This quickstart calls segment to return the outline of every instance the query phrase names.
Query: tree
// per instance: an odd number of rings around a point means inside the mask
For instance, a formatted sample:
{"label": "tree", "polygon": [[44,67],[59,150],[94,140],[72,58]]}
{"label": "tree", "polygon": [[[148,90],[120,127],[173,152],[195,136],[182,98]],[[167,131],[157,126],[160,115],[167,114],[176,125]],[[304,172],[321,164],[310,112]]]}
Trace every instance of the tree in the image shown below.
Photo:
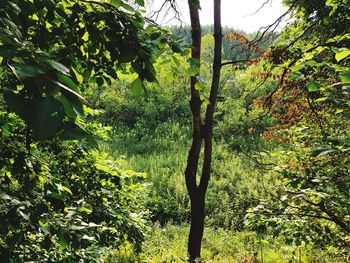
{"label": "tree", "polygon": [[[201,244],[204,228],[205,206],[205,197],[210,177],[212,156],[213,122],[213,118],[220,80],[222,39],[221,18],[221,0],[214,0],[214,37],[215,41],[214,48],[213,74],[212,79],[208,104],[205,110],[205,120],[202,119],[202,106],[203,102],[197,86],[199,74],[201,53],[201,28],[198,11],[199,7],[199,1],[188,0],[191,20],[192,52],[191,62],[196,69],[196,74],[191,76],[190,85],[190,105],[192,116],[192,144],[188,156],[187,164],[185,172],[186,184],[190,198],[191,206],[191,222],[188,245],[189,262],[194,262],[196,258],[200,257]],[[200,158],[202,147],[202,143],[204,144],[203,161],[199,184],[197,182],[198,167],[200,163]]]}
{"label": "tree", "polygon": [[284,184],[277,197],[275,205],[270,207],[261,206],[261,211],[266,225],[271,225],[285,233],[289,240],[299,244],[303,242],[310,243],[318,247],[325,247],[332,246],[341,251],[346,252],[350,230],[348,199],[349,199],[349,105],[348,101],[349,77],[349,39],[349,1],[287,1],[296,20],[283,31],[281,42],[271,50],[271,63],[283,72],[280,84],[268,97],[269,110],[280,122],[280,127],[288,127],[274,133],[285,133],[286,143],[281,152],[277,152],[275,160],[278,165],[275,169],[279,172]]}
{"label": "tree", "polygon": [[[1,91],[10,110],[24,119],[28,127],[28,136],[38,140],[51,138],[57,134],[65,131],[71,136],[81,136],[84,132],[75,120],[83,115],[84,98],[80,95],[90,89],[97,86],[101,87],[118,79],[118,74],[129,74],[133,72],[137,73],[137,77],[132,84],[132,88],[136,90],[142,90],[144,81],[155,82],[155,71],[153,65],[156,57],[160,55],[164,46],[168,44],[175,51],[180,52],[179,48],[172,37],[150,20],[146,20],[139,11],[134,9],[127,3],[120,1],[70,1],[24,1],[6,0],[2,5],[0,11],[4,18],[0,22],[1,39],[0,54],[2,58],[1,69],[8,76],[2,80],[4,84]],[[142,9],[143,1],[135,1]]]}
{"label": "tree", "polygon": [[[124,171],[119,167],[122,162],[116,162],[95,149],[97,140],[107,136],[105,129],[91,120],[96,111],[88,107],[88,94],[113,83],[122,74],[132,75],[133,81],[130,86],[136,92],[142,91],[145,81],[155,82],[155,72],[153,63],[167,45],[177,52],[181,51],[170,35],[144,16],[141,12],[122,1],[75,1],[41,0],[29,1],[3,0],[0,7],[0,168],[0,217],[2,223],[0,229],[0,258],[5,262],[31,261],[36,262],[50,262],[107,261],[109,256],[115,256],[121,246],[134,246],[135,250],[139,250],[145,231],[142,202],[136,201],[138,193],[132,191],[141,185],[135,182],[144,176],[128,170]],[[138,8],[142,8],[143,1],[137,0]]]}

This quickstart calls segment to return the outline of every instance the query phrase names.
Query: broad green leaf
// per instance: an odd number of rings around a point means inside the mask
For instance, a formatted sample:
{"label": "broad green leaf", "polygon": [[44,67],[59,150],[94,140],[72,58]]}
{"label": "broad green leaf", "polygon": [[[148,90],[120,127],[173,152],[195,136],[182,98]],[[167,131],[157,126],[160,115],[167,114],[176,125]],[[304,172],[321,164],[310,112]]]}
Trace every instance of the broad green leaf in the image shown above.
{"label": "broad green leaf", "polygon": [[75,91],[78,91],[79,89],[79,88],[76,84],[69,76],[61,74],[57,74],[58,80],[60,82],[66,85],[70,88]]}
{"label": "broad green leaf", "polygon": [[199,74],[200,67],[200,63],[199,59],[196,59],[192,58],[188,60],[188,62],[190,66],[191,67],[187,68],[186,73],[187,76],[194,76],[198,74]]}
{"label": "broad green leaf", "polygon": [[69,75],[69,69],[67,67],[60,63],[56,61],[49,59],[43,59],[43,61],[53,68],[55,69],[61,73],[66,74],[64,75]]}
{"label": "broad green leaf", "polygon": [[308,91],[312,92],[317,91],[320,89],[320,84],[316,82],[312,81],[308,83],[307,82],[307,87]]}
{"label": "broad green leaf", "polygon": [[44,71],[40,66],[21,64],[16,63],[11,65],[10,66],[10,67],[15,75],[18,77],[16,78],[27,77],[35,77],[40,75],[44,73]]}
{"label": "broad green leaf", "polygon": [[59,129],[62,123],[63,115],[63,110],[62,106],[60,102],[51,97],[43,97],[30,105],[26,108],[27,112],[27,118],[26,118],[28,126],[32,129],[35,138],[41,140],[47,139],[54,136]]}
{"label": "broad green leaf", "polygon": [[[68,117],[72,118],[70,119],[75,119],[76,115],[83,117],[84,115],[84,106],[81,100],[76,96],[70,92],[69,92],[64,89],[63,88],[61,96],[59,97],[59,101],[61,102]],[[73,113],[71,112],[72,110],[73,112]]]}
{"label": "broad green leaf", "polygon": [[134,80],[131,85],[131,90],[134,95],[141,95],[143,91],[144,85],[141,79],[139,78],[138,78]]}
{"label": "broad green leaf", "polygon": [[45,222],[41,220],[39,220],[39,225],[41,230],[46,234],[50,234],[50,230],[48,221]]}
{"label": "broad green leaf", "polygon": [[66,114],[69,118],[74,120],[77,116],[77,114],[74,108],[74,106],[71,102],[66,96],[62,94],[63,95],[59,97],[59,100],[62,104],[64,108],[64,110]]}
{"label": "broad green leaf", "polygon": [[338,62],[346,58],[350,55],[350,51],[349,49],[345,49],[347,50],[344,50],[336,54],[335,57],[337,61]]}
{"label": "broad green leaf", "polygon": [[344,109],[337,109],[335,113],[335,114],[339,114],[344,112]]}
{"label": "broad green leaf", "polygon": [[15,43],[14,39],[9,36],[8,35],[1,32],[0,33],[0,43],[8,44],[12,45],[16,44]]}
{"label": "broad green leaf", "polygon": [[344,71],[340,73],[339,76],[341,80],[342,83],[345,84],[350,84],[350,71]]}
{"label": "broad green leaf", "polygon": [[54,193],[50,192],[47,194],[47,197],[53,198],[57,200],[63,201],[65,198],[62,194],[55,192]]}

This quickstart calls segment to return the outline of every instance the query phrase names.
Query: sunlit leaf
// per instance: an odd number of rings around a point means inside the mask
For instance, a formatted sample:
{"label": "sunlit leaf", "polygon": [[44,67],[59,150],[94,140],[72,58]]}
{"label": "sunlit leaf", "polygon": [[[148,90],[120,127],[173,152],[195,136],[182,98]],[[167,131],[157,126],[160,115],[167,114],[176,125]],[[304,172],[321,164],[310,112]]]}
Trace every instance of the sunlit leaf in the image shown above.
{"label": "sunlit leaf", "polygon": [[139,78],[138,78],[134,80],[131,85],[131,90],[134,95],[141,95],[143,91],[144,86],[142,80]]}
{"label": "sunlit leaf", "polygon": [[346,58],[350,55],[350,50],[348,49],[341,51],[338,53],[336,53],[335,57],[337,61],[338,62]]}

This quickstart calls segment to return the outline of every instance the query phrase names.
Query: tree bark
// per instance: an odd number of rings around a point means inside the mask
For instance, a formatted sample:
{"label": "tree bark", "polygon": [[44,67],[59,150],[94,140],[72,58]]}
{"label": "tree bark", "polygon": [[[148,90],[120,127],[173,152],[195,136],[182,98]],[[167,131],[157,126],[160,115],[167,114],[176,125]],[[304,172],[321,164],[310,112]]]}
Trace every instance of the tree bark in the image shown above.
{"label": "tree bark", "polygon": [[[209,100],[209,104],[206,109],[204,124],[201,117],[201,108],[202,102],[199,92],[196,88],[197,79],[195,75],[191,77],[190,95],[191,93],[190,105],[192,116],[192,144],[188,155],[187,164],[185,172],[186,186],[189,194],[191,205],[191,222],[188,245],[188,250],[189,262],[193,262],[200,257],[202,239],[204,231],[205,205],[205,197],[210,178],[212,157],[212,143],[213,119],[220,79],[221,61],[222,36],[221,21],[221,0],[214,0],[214,37],[215,41],[214,48],[214,53],[213,74]],[[194,3],[193,0],[188,0],[191,20],[192,46],[192,59],[196,59],[200,62],[201,36],[201,29],[198,10],[199,6]],[[203,165],[200,178],[199,185],[197,185],[196,177],[197,177],[200,154],[202,145],[202,141],[204,141],[204,148]]]}

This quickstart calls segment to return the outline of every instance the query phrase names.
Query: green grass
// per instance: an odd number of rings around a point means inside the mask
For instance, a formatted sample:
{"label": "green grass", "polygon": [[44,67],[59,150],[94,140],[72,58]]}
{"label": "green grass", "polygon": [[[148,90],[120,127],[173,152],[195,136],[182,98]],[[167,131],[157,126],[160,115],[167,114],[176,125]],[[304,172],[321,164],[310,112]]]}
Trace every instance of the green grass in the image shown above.
{"label": "green grass", "polygon": [[[214,263],[256,262],[273,263],[278,263],[299,262],[299,250],[281,243],[281,240],[263,238],[258,236],[253,232],[238,232],[228,231],[221,229],[206,228],[205,231],[202,244],[202,258],[199,262]],[[139,262],[149,263],[153,262],[166,263],[170,262],[185,263],[187,259],[187,240],[189,225],[178,226],[170,224],[165,227],[154,226],[153,231],[144,244],[143,248],[143,252],[140,256]],[[312,262],[308,256],[302,248],[301,262]]]}

